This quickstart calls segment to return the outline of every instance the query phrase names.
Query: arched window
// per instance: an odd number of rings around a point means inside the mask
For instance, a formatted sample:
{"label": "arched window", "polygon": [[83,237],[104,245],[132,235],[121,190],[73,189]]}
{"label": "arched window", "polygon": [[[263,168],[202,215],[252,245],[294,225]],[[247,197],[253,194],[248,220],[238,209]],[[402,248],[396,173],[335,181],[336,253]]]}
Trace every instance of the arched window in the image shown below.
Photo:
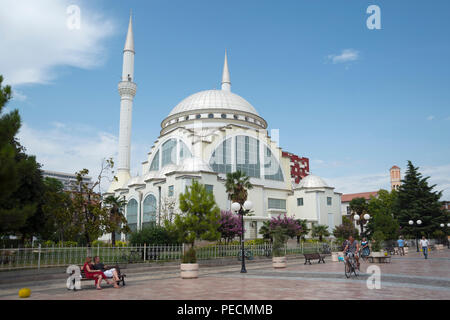
{"label": "arched window", "polygon": [[238,115],[233,115],[234,119],[238,120],[236,119],[238,119]]}
{"label": "arched window", "polygon": [[249,176],[259,178],[260,176],[259,146],[259,142],[257,139],[247,136],[236,136],[236,170],[244,172]]}
{"label": "arched window", "polygon": [[186,115],[185,120],[189,120],[189,116],[187,116]]}
{"label": "arched window", "polygon": [[210,162],[211,167],[215,172],[220,173],[232,173],[231,145],[231,137],[223,142],[216,148],[211,157]]}
{"label": "arched window", "polygon": [[150,167],[150,171],[158,171],[159,169],[159,150],[158,150],[155,155],[152,162]]}
{"label": "arched window", "polygon": [[200,119],[201,118],[201,114],[197,114],[196,117],[196,119]]}
{"label": "arched window", "polygon": [[227,117],[226,114],[221,114],[221,118],[225,119]]}
{"label": "arched window", "polygon": [[180,146],[180,153],[179,155],[180,163],[183,159],[192,157],[192,155],[189,149],[183,141],[179,140]]}
{"label": "arched window", "polygon": [[264,169],[265,179],[271,180],[282,181],[283,181],[283,175],[279,163],[268,147],[265,147],[264,160],[264,165],[265,171]]}
{"label": "arched window", "polygon": [[163,167],[169,164],[176,164],[176,150],[177,140],[173,139],[171,139],[163,143],[162,148],[162,152],[161,167]]}
{"label": "arched window", "polygon": [[138,202],[134,199],[130,199],[127,204],[126,215],[127,222],[129,227],[133,232],[137,231],[138,215]]}
{"label": "arched window", "polygon": [[[269,148],[263,144],[261,144],[259,140],[249,136],[239,135],[232,138],[229,138],[222,142],[213,152],[209,163],[211,167],[215,172],[224,174],[232,172],[234,164],[236,169],[246,173],[250,177],[279,181],[284,181],[282,170],[278,161]],[[260,147],[264,147],[264,159],[261,159],[260,152]],[[234,157],[230,156],[234,150]]]}
{"label": "arched window", "polygon": [[143,206],[143,220],[142,227],[144,227],[148,225],[156,223],[156,216],[157,202],[156,197],[151,194],[150,194],[144,199]]}
{"label": "arched window", "polygon": [[214,118],[214,114],[208,114],[208,118]]}

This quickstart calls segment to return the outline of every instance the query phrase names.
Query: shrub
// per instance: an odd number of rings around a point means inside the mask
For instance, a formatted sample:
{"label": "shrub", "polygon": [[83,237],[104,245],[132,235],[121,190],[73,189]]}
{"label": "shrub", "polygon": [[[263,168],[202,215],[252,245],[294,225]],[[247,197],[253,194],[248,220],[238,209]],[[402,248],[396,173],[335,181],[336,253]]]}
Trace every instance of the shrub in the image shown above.
{"label": "shrub", "polygon": [[377,252],[375,251],[380,251],[382,247],[382,242],[384,241],[385,237],[383,233],[384,232],[379,231],[375,231],[372,238],[373,239],[372,244],[372,251]]}
{"label": "shrub", "polygon": [[184,254],[183,256],[182,263],[196,263],[196,252],[194,248],[192,247],[190,247]]}
{"label": "shrub", "polygon": [[[175,244],[179,242],[175,239],[169,233],[167,229],[161,226],[157,225],[151,225],[143,228],[139,231],[131,233],[129,240],[130,244],[134,245],[151,244],[156,245],[171,244]],[[116,246],[118,242],[117,240]]]}
{"label": "shrub", "polygon": [[274,258],[275,257],[281,257],[285,255],[284,247],[287,240],[288,240],[288,236],[285,228],[280,227],[282,226],[277,226],[276,228],[272,230],[271,234],[273,238],[273,244],[272,249]]}

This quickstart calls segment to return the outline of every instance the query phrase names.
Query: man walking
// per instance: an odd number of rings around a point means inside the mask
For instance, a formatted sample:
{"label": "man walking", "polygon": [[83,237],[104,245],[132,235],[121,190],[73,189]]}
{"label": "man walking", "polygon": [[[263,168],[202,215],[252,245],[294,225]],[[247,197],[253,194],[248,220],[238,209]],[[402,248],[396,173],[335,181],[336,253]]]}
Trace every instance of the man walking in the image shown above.
{"label": "man walking", "polygon": [[398,245],[398,249],[399,255],[405,255],[404,248],[405,243],[402,237],[401,235],[397,241]]}
{"label": "man walking", "polygon": [[427,259],[428,255],[428,250],[429,242],[424,235],[420,241],[420,246],[423,252],[425,259]]}

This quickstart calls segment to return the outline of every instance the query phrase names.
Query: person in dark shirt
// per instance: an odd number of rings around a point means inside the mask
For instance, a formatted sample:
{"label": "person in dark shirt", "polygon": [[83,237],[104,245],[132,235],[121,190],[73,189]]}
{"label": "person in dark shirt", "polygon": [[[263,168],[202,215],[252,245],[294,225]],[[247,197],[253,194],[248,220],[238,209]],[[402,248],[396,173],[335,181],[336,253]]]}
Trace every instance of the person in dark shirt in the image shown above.
{"label": "person in dark shirt", "polygon": [[109,278],[113,278],[114,280],[114,286],[115,288],[119,288],[118,284],[117,283],[120,279],[119,280],[118,274],[115,268],[107,268],[109,267],[100,262],[100,260],[99,256],[95,256],[94,259],[94,269],[102,271],[105,276]]}

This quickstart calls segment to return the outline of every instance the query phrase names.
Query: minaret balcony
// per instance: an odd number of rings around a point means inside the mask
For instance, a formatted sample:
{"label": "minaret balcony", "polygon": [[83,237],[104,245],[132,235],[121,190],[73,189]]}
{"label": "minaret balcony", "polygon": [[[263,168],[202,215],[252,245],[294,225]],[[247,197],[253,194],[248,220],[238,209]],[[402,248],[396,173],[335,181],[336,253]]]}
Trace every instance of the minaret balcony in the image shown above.
{"label": "minaret balcony", "polygon": [[118,90],[120,95],[130,95],[134,97],[136,93],[137,87],[137,86],[134,82],[130,81],[120,81],[118,85]]}

